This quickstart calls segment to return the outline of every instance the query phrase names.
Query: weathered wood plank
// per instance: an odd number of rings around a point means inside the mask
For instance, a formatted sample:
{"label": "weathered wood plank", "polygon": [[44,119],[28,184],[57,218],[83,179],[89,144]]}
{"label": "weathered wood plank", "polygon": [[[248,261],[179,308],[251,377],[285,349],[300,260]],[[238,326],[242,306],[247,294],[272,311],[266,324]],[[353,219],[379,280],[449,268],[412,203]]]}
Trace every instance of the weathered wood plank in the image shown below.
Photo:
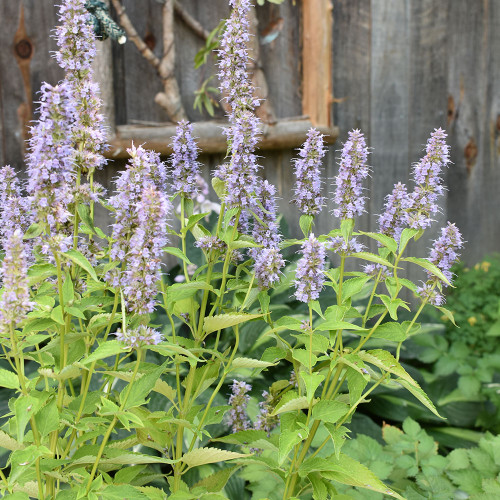
{"label": "weathered wood plank", "polygon": [[[333,87],[337,101],[334,105],[334,123],[342,124],[339,128],[339,140],[337,146],[326,156],[326,176],[331,179],[338,173],[338,163],[342,143],[346,141],[348,132],[353,129],[360,129],[365,135],[368,146],[372,145],[370,116],[371,110],[371,77],[370,73],[371,63],[371,0],[336,0],[334,3],[333,18]],[[356,219],[356,227],[366,231],[370,230],[371,190],[372,182],[377,182],[377,171],[368,179],[365,185],[367,189],[366,194],[369,198],[366,207],[367,213]],[[319,220],[320,224],[332,225],[331,215],[323,215]],[[327,209],[332,210],[334,205],[330,196]],[[330,179],[328,183],[328,192],[334,190]],[[373,159],[369,157],[369,164]],[[334,149],[339,150],[336,154]]]}
{"label": "weathered wood plank", "polygon": [[469,263],[477,262],[487,252],[497,251],[500,247],[500,233],[496,230],[499,221],[498,192],[500,185],[499,154],[495,141],[498,136],[497,119],[499,111],[500,90],[496,84],[500,76],[499,39],[498,26],[500,15],[498,3],[489,1],[475,3],[473,10],[467,1],[450,2],[449,34],[449,52],[454,55],[449,62],[449,92],[454,101],[456,110],[449,127],[453,166],[450,170],[448,181],[449,186],[448,211],[468,241],[463,254]]}
{"label": "weathered wood plank", "polygon": [[[410,2],[410,22],[409,26],[410,44],[410,57],[409,120],[408,124],[409,150],[409,159],[411,163],[417,162],[425,153],[425,145],[432,131],[439,127],[446,128],[447,96],[446,84],[447,76],[447,68],[443,63],[448,56],[446,40],[447,18],[446,1],[438,3],[433,0],[423,0],[419,2]],[[434,216],[435,222],[418,242],[412,242],[408,249],[409,254],[424,257],[428,256],[430,243],[440,234],[440,228],[446,223],[446,192],[439,201],[440,212]],[[416,266],[409,266],[408,278],[415,281],[427,278],[424,272]],[[447,171],[442,175],[446,179]],[[411,183],[411,189],[416,187]]]}

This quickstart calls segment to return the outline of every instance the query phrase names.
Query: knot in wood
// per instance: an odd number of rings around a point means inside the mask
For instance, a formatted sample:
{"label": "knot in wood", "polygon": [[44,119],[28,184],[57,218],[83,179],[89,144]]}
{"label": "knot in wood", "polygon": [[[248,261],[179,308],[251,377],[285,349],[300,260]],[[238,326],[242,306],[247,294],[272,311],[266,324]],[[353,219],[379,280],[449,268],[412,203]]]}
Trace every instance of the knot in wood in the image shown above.
{"label": "knot in wood", "polygon": [[33,49],[31,41],[27,39],[23,39],[16,43],[15,48],[15,52],[17,56],[23,59],[29,59],[33,53]]}

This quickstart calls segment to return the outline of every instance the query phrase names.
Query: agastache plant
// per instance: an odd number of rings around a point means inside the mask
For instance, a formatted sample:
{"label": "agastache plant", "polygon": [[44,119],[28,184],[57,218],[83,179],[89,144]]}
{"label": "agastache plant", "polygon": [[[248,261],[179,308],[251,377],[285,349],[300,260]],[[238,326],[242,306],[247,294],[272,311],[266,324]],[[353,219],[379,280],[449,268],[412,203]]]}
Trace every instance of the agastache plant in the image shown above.
{"label": "agastache plant", "polygon": [[[372,390],[407,390],[439,418],[435,406],[398,360],[402,343],[420,331],[419,316],[426,304],[453,318],[443,306],[444,290],[453,277],[450,268],[464,243],[457,228],[449,222],[425,259],[405,254],[411,241],[420,237],[438,208],[437,199],[443,190],[440,169],[449,162],[444,131],[434,130],[424,157],[413,170],[415,189],[411,194],[399,183],[380,210],[379,233],[356,227],[365,208],[368,146],[360,130],[351,131],[342,152],[335,194],[336,208],[329,221],[341,223],[324,234],[312,229],[315,217],[327,202],[321,161],[327,151],[320,133],[311,128],[294,164],[298,180],[293,193],[278,195],[294,198],[301,214],[298,224],[304,237],[286,240],[280,232],[275,186],[257,176],[257,154],[260,124],[254,113],[257,104],[248,71],[249,0],[235,0],[220,43],[219,79],[229,119],[227,160],[215,173],[212,184],[221,208],[208,216],[201,208],[209,189],[201,180],[190,124],[181,123],[173,142],[175,150],[168,170],[158,153],[131,144],[128,163],[117,177],[109,195],[93,181],[93,172],[104,164],[104,129],[90,63],[95,52],[91,20],[82,0],[62,0],[56,58],[66,72],[63,82],[42,85],[39,116],[32,129],[27,158],[27,197],[11,168],[0,169],[3,261],[0,297],[0,331],[2,338],[0,384],[5,402],[0,439],[10,454],[0,473],[0,496],[25,499],[190,498],[202,499],[227,498],[225,487],[232,473],[249,482],[258,477],[262,498],[335,498],[344,484],[376,494],[404,498],[343,450],[353,417],[361,404],[370,404]],[[420,288],[405,277],[404,268],[415,264],[429,274]],[[112,226],[100,228],[94,216],[94,205],[108,216]],[[340,254],[340,265],[327,259],[328,248]],[[367,251],[369,241],[376,242],[376,253]],[[177,262],[169,274],[163,263]],[[170,224],[171,215],[179,216],[179,224]],[[265,491],[266,478],[272,478],[271,488]],[[400,319],[401,308],[410,319]],[[172,209],[180,202],[180,214]]]}

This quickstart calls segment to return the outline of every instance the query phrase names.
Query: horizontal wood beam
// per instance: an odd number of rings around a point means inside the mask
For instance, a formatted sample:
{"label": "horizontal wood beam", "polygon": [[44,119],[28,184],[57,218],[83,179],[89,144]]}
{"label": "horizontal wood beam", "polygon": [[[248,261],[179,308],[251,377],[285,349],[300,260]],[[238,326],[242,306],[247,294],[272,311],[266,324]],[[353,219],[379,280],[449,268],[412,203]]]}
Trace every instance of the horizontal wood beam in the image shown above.
{"label": "horizontal wood beam", "polygon": [[[134,125],[121,125],[116,127],[116,135],[110,142],[111,147],[105,155],[109,158],[129,158],[127,151],[133,142],[136,146],[141,144],[145,147],[156,151],[162,154],[172,154],[171,139],[175,134],[176,124],[154,126]],[[312,126],[311,122],[308,118],[299,117],[280,120],[273,124],[261,124],[262,136],[258,146],[260,150],[277,149],[290,149],[298,147],[305,141],[307,132]],[[224,121],[193,122],[193,134],[197,139],[198,145],[202,153],[226,153],[227,146],[226,139],[221,130],[228,124]],[[338,135],[338,127],[319,126],[318,130],[325,135],[325,143],[330,144],[334,143]]]}

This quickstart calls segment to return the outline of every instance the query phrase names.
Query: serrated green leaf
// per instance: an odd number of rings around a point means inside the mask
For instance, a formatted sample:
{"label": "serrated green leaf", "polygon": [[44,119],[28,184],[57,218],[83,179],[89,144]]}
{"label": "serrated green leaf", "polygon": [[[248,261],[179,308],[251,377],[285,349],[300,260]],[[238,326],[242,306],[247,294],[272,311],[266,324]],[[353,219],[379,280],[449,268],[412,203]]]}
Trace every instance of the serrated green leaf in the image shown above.
{"label": "serrated green leaf", "polygon": [[218,471],[211,475],[206,477],[195,484],[192,489],[199,487],[205,488],[209,492],[218,492],[222,490],[231,476],[242,466],[237,465],[236,466],[228,467]]}
{"label": "serrated green leaf", "polygon": [[100,492],[101,500],[147,500],[149,497],[136,488],[130,485],[126,484],[118,485],[113,484],[109,485]]}
{"label": "serrated green leaf", "polygon": [[407,257],[400,260],[412,263],[420,266],[439,278],[440,280],[448,285],[452,285],[449,281],[438,267],[426,259],[413,257]]}
{"label": "serrated green leaf", "polygon": [[232,313],[228,313],[204,318],[204,324],[203,329],[206,334],[212,333],[212,332],[240,324],[256,318],[260,318],[264,315],[260,314]]}
{"label": "serrated green leaf", "polygon": [[9,389],[19,389],[19,377],[12,372],[5,369],[0,369],[0,387],[5,387]]}
{"label": "serrated green leaf", "polygon": [[24,448],[24,446],[17,441],[12,437],[4,431],[0,430],[0,447],[13,451],[15,450],[19,450]]}
{"label": "serrated green leaf", "polygon": [[343,282],[342,287],[342,301],[345,302],[345,301],[361,291],[366,282],[372,277],[368,276],[360,276],[362,277],[357,277],[349,279]]}
{"label": "serrated green leaf", "polygon": [[315,392],[325,377],[322,373],[309,373],[301,371],[300,375],[305,384],[307,397],[310,403],[314,398]]}
{"label": "serrated green leaf", "polygon": [[296,430],[285,430],[280,433],[279,440],[279,447],[278,462],[280,465],[284,462],[295,445],[297,445],[308,437],[308,432],[304,429],[298,429]]}
{"label": "serrated green leaf", "polygon": [[353,257],[368,261],[377,263],[385,266],[389,268],[393,268],[394,267],[392,263],[385,259],[375,254],[367,252],[360,252],[351,254],[350,253],[350,257]]}
{"label": "serrated green leaf", "polygon": [[188,283],[181,283],[172,285],[168,287],[166,292],[167,296],[167,302],[172,303],[189,298],[196,294],[197,290],[206,290],[213,291],[213,287],[209,284],[203,281],[192,281]]}
{"label": "serrated green leaf", "polygon": [[227,436],[211,439],[215,442],[220,442],[229,444],[246,445],[251,446],[256,441],[261,439],[265,439],[267,436],[266,431],[250,429],[248,430],[238,431]]}
{"label": "serrated green leaf", "polygon": [[417,384],[416,386],[403,379],[396,379],[396,383],[397,382],[405,388],[411,393],[425,406],[433,413],[440,418],[444,418],[437,411],[434,405],[425,392]]}
{"label": "serrated green leaf", "polygon": [[61,325],[64,325],[65,323],[61,305],[57,305],[51,312],[51,316],[50,314],[51,319]]}
{"label": "serrated green leaf", "polygon": [[324,423],[324,425],[331,437],[334,445],[335,455],[337,459],[340,459],[340,455],[341,449],[347,439],[348,435],[351,431],[346,427],[342,426],[338,427],[334,424],[328,423]]}
{"label": "serrated green leaf", "polygon": [[216,448],[197,448],[185,454],[181,457],[181,461],[185,463],[190,468],[210,463],[214,463],[251,456],[252,455],[233,452]]}
{"label": "serrated green leaf", "polygon": [[309,402],[306,396],[297,396],[289,400],[285,400],[285,402],[280,401],[280,402],[272,413],[271,415],[273,416],[287,412],[302,409],[309,408]]}
{"label": "serrated green leaf", "polygon": [[397,253],[398,243],[392,238],[386,235],[377,233],[359,231],[359,233],[367,236],[370,238],[374,239],[390,250],[392,252],[396,254]]}
{"label": "serrated green leaf", "polygon": [[301,214],[299,221],[299,225],[305,238],[308,238],[311,231],[312,225],[314,220],[314,216],[308,215],[303,214],[302,216]]}
{"label": "serrated green leaf", "polygon": [[387,322],[379,325],[372,334],[372,338],[380,338],[391,341],[400,342],[406,340],[406,332],[400,324],[396,322]]}
{"label": "serrated green leaf", "polygon": [[91,276],[94,281],[99,282],[98,278],[92,266],[86,257],[80,252],[76,250],[70,250],[62,254],[73,262],[79,266],[87,272]]}
{"label": "serrated green leaf", "polygon": [[189,265],[190,264],[192,264],[188,257],[184,255],[182,251],[178,248],[174,247],[167,247],[163,248],[164,252],[174,256],[185,262]]}
{"label": "serrated green leaf", "polygon": [[410,228],[405,228],[402,232],[400,237],[399,244],[399,249],[404,249],[408,243],[410,239],[411,239],[418,234],[419,230]]}
{"label": "serrated green leaf", "polygon": [[124,399],[128,392],[122,392],[120,395],[120,401],[124,410],[145,404],[145,400],[163,373],[168,362],[165,363],[148,373],[140,377],[133,381],[127,400]]}
{"label": "serrated green leaf", "polygon": [[118,354],[122,353],[129,349],[123,343],[116,340],[112,340],[105,342],[99,346],[87,357],[80,362],[84,365],[87,365],[95,361],[109,357]]}
{"label": "serrated green leaf", "polygon": [[341,418],[348,413],[349,409],[349,405],[338,401],[323,400],[320,401],[313,407],[312,416],[315,420],[319,420],[325,422],[331,423],[335,423]]}
{"label": "serrated green leaf", "polygon": [[238,357],[233,359],[231,366],[233,368],[265,368],[276,365],[276,363],[267,362],[251,358],[242,357]]}

